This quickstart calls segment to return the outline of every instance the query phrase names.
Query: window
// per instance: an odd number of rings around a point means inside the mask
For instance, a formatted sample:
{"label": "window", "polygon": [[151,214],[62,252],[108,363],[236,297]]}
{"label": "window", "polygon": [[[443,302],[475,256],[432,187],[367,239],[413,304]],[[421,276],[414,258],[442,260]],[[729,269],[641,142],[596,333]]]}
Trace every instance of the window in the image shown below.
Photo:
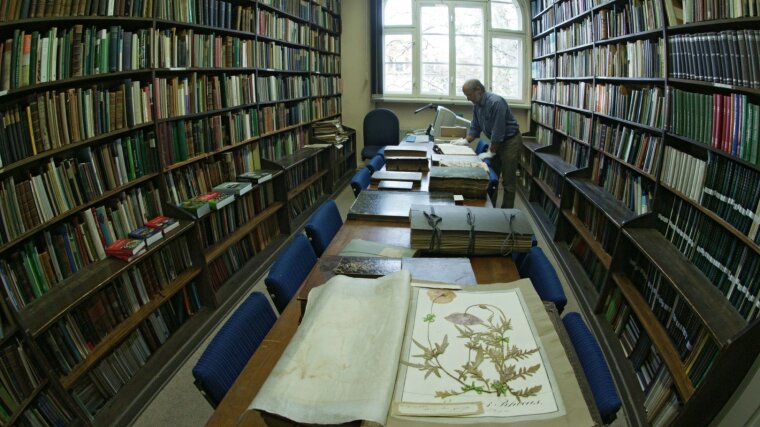
{"label": "window", "polygon": [[525,47],[529,45],[525,28],[527,8],[522,6],[521,0],[465,0],[457,1],[435,0],[383,0],[382,17],[383,36],[382,41],[382,94],[396,98],[423,99],[450,99],[462,100],[461,87],[466,79],[479,78],[489,90],[497,93],[514,102],[527,103],[527,92],[523,84],[527,71]]}

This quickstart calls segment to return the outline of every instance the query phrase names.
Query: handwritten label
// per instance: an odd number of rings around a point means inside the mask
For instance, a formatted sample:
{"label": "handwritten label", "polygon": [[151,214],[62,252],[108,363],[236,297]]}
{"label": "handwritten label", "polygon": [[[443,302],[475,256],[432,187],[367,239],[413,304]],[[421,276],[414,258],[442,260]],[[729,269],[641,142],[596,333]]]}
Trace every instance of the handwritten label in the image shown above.
{"label": "handwritten label", "polygon": [[483,407],[482,402],[446,403],[426,403],[404,402],[393,402],[393,411],[394,415],[407,416],[450,417],[475,415],[479,415],[483,413]]}

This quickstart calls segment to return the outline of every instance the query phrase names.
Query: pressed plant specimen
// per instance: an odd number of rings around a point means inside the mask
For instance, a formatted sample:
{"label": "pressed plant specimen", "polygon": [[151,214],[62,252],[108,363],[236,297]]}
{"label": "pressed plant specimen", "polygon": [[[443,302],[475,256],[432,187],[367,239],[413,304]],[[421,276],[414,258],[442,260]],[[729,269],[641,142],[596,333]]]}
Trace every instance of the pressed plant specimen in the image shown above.
{"label": "pressed plant specimen", "polygon": [[[435,311],[436,306],[449,303],[456,298],[456,293],[450,290],[430,289],[427,293],[431,301],[430,310],[422,320],[427,323],[426,344],[413,338],[413,342],[423,353],[411,356],[422,359],[422,363],[401,362],[410,367],[425,372],[425,380],[431,375],[439,377],[448,376],[458,384],[459,388],[435,391],[435,397],[444,398],[472,393],[481,394],[487,393],[508,399],[512,396],[519,402],[526,398],[536,396],[543,386],[539,385],[514,388],[512,383],[517,380],[527,380],[540,370],[541,363],[520,367],[533,354],[539,351],[538,348],[524,349],[510,343],[509,333],[512,329],[511,321],[499,307],[485,303],[469,305],[463,312],[453,312],[445,316],[444,320],[452,323],[458,332],[458,338],[464,340],[467,357],[459,366],[445,366],[441,356],[445,354],[450,345],[448,335],[444,335],[440,342],[433,342],[431,338],[431,325],[438,321]],[[484,373],[484,368],[488,365],[494,369],[487,369],[490,374]]]}

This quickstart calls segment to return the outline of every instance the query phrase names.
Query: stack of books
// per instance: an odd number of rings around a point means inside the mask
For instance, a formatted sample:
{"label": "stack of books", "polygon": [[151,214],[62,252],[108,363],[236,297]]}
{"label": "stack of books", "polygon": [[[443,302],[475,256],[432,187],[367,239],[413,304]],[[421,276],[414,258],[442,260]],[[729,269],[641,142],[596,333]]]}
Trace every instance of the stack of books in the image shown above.
{"label": "stack of books", "polygon": [[504,255],[514,252],[528,252],[532,244],[533,231],[524,213],[516,209],[498,209],[481,207],[413,205],[410,210],[411,248],[431,253],[441,253],[471,256],[476,255]]}
{"label": "stack of books", "polygon": [[164,235],[178,227],[179,223],[177,219],[160,215],[152,219],[145,223],[145,226],[155,229],[160,230]]}
{"label": "stack of books", "polygon": [[120,239],[115,241],[106,247],[105,251],[107,255],[127,262],[131,261],[136,257],[146,252],[146,244],[144,240],[128,238],[130,239]]}
{"label": "stack of books", "polygon": [[325,120],[312,124],[312,136],[320,142],[337,144],[341,144],[349,139],[349,133],[343,128],[339,118],[329,120]]}
{"label": "stack of books", "polygon": [[435,166],[431,168],[429,175],[429,191],[443,191],[461,195],[466,198],[477,199],[485,199],[487,196],[487,191],[489,179],[489,173],[482,169],[477,167],[441,167]]}

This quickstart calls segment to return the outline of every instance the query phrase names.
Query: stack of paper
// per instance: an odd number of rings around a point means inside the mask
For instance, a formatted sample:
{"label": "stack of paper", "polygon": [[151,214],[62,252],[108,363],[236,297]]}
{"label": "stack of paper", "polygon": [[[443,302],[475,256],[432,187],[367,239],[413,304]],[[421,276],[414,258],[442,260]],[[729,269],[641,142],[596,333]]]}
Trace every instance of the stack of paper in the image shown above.
{"label": "stack of paper", "polygon": [[467,198],[478,199],[485,199],[487,195],[487,191],[489,179],[489,173],[481,168],[463,167],[437,167],[435,166],[431,168],[429,175],[429,191],[443,191],[461,195]]}
{"label": "stack of paper", "polygon": [[469,255],[481,255],[508,254],[512,252],[526,252],[531,248],[533,232],[527,218],[519,209],[500,209],[458,206],[436,206],[414,205],[410,208],[411,247],[427,252]]}

